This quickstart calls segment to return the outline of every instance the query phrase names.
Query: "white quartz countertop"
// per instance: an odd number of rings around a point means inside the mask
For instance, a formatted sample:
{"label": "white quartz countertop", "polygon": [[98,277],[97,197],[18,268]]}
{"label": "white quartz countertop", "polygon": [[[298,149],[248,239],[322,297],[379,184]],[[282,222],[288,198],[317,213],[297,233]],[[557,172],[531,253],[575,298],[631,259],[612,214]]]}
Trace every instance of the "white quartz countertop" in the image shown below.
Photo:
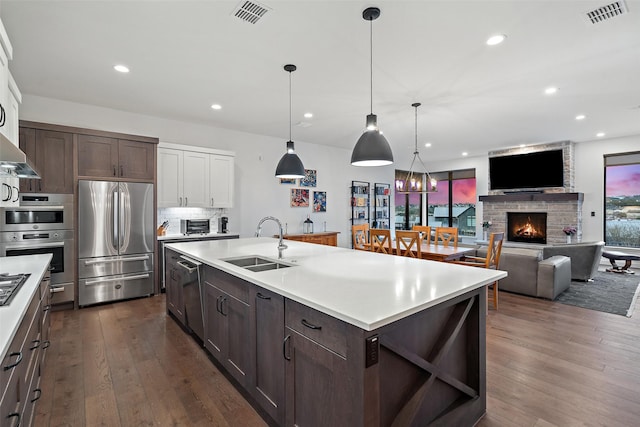
{"label": "white quartz countertop", "polygon": [[161,241],[166,240],[178,240],[201,239],[205,239],[228,238],[234,238],[239,237],[239,234],[229,233],[222,233],[213,232],[205,234],[193,234],[185,235],[180,233],[176,233],[168,234],[161,236],[157,236],[157,240]]}
{"label": "white quartz countertop", "polygon": [[355,250],[287,240],[283,261],[295,267],[259,272],[253,272],[226,262],[221,259],[253,255],[276,259],[278,239],[262,237],[167,244],[167,248],[173,249],[191,258],[214,267],[366,330],[373,330],[475,289],[482,287],[507,276],[507,272]]}
{"label": "white quartz countertop", "polygon": [[15,274],[31,274],[27,281],[21,286],[13,297],[9,305],[0,306],[0,359],[1,361],[19,326],[22,319],[35,292],[38,292],[39,285],[46,272],[52,257],[51,253],[41,255],[30,255],[10,257],[0,257],[0,273]]}

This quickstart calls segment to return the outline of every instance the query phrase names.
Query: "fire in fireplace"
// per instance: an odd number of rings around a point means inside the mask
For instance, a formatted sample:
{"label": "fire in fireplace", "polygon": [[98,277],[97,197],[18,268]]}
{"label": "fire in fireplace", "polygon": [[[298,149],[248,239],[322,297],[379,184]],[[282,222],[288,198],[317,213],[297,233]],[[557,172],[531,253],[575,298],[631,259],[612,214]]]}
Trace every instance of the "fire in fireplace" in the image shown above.
{"label": "fire in fireplace", "polygon": [[546,244],[547,226],[547,213],[543,212],[507,212],[507,241],[530,243],[537,243]]}

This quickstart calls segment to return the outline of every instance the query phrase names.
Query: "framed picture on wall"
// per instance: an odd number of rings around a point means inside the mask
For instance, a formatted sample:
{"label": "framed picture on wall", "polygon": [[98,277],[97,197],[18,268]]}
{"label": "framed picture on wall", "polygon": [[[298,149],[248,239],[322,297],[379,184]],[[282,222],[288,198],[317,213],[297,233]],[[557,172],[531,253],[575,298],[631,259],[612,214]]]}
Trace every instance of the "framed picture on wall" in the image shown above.
{"label": "framed picture on wall", "polygon": [[314,191],[313,194],[313,211],[316,212],[326,212],[326,192],[324,191]]}
{"label": "framed picture on wall", "polygon": [[309,189],[291,189],[290,202],[290,207],[309,207]]}
{"label": "framed picture on wall", "polygon": [[291,184],[295,185],[296,183],[296,179],[294,178],[280,178],[280,184]]}
{"label": "framed picture on wall", "polygon": [[317,183],[317,170],[305,169],[305,176],[304,178],[300,178],[300,186],[305,187],[316,187]]}

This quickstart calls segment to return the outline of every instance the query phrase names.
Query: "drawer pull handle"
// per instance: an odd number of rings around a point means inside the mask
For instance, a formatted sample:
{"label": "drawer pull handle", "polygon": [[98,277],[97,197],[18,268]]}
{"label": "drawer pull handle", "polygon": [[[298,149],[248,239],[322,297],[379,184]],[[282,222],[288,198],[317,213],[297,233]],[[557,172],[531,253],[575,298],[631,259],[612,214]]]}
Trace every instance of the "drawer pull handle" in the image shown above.
{"label": "drawer pull handle", "polygon": [[314,325],[310,323],[304,319],[302,319],[301,322],[305,327],[315,330],[320,330],[323,328],[320,326]]}
{"label": "drawer pull handle", "polygon": [[50,288],[50,293],[55,293],[64,292],[64,287],[54,287]]}
{"label": "drawer pull handle", "polygon": [[20,413],[15,412],[13,413],[8,414],[6,418],[9,419],[16,417],[17,417],[17,423],[14,425],[18,426],[20,425],[21,417],[20,418]]}
{"label": "drawer pull handle", "polygon": [[34,393],[38,393],[36,394],[38,395],[31,400],[32,403],[40,399],[42,392],[43,391],[39,388],[35,388],[37,389],[34,389]]}
{"label": "drawer pull handle", "polygon": [[50,310],[51,309],[51,305],[49,304],[47,304],[47,305],[43,307],[43,312],[46,312]]}
{"label": "drawer pull handle", "polygon": [[266,296],[260,293],[257,293],[257,297],[260,299],[267,300],[271,300],[271,297],[270,296]]}
{"label": "drawer pull handle", "polygon": [[23,357],[22,352],[14,352],[10,354],[9,357],[12,357],[17,356],[17,358],[15,362],[14,363],[3,367],[4,372],[5,371],[15,367],[21,363]]}
{"label": "drawer pull handle", "polygon": [[291,357],[287,355],[287,343],[290,339],[291,337],[292,336],[288,335],[284,338],[283,343],[283,356],[285,360],[290,361],[291,359]]}
{"label": "drawer pull handle", "polygon": [[43,347],[41,348],[46,349],[51,345],[49,344],[51,344],[49,340],[45,340],[47,341],[44,341]]}
{"label": "drawer pull handle", "polygon": [[40,345],[41,341],[39,340],[34,340],[31,342],[35,344],[31,347],[30,346],[30,350],[34,350],[38,348]]}

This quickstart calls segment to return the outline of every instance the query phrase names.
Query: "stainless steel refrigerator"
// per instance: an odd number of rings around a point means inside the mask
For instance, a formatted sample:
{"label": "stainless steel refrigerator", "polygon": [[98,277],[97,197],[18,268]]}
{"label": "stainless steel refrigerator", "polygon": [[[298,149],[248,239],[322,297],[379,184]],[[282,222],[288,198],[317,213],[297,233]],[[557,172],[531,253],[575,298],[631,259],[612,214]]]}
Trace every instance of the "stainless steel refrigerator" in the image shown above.
{"label": "stainless steel refrigerator", "polygon": [[78,301],[81,306],[148,295],[152,294],[154,281],[153,268],[153,254],[155,242],[153,190],[153,184],[80,180],[78,198],[78,270],[79,284]]}

